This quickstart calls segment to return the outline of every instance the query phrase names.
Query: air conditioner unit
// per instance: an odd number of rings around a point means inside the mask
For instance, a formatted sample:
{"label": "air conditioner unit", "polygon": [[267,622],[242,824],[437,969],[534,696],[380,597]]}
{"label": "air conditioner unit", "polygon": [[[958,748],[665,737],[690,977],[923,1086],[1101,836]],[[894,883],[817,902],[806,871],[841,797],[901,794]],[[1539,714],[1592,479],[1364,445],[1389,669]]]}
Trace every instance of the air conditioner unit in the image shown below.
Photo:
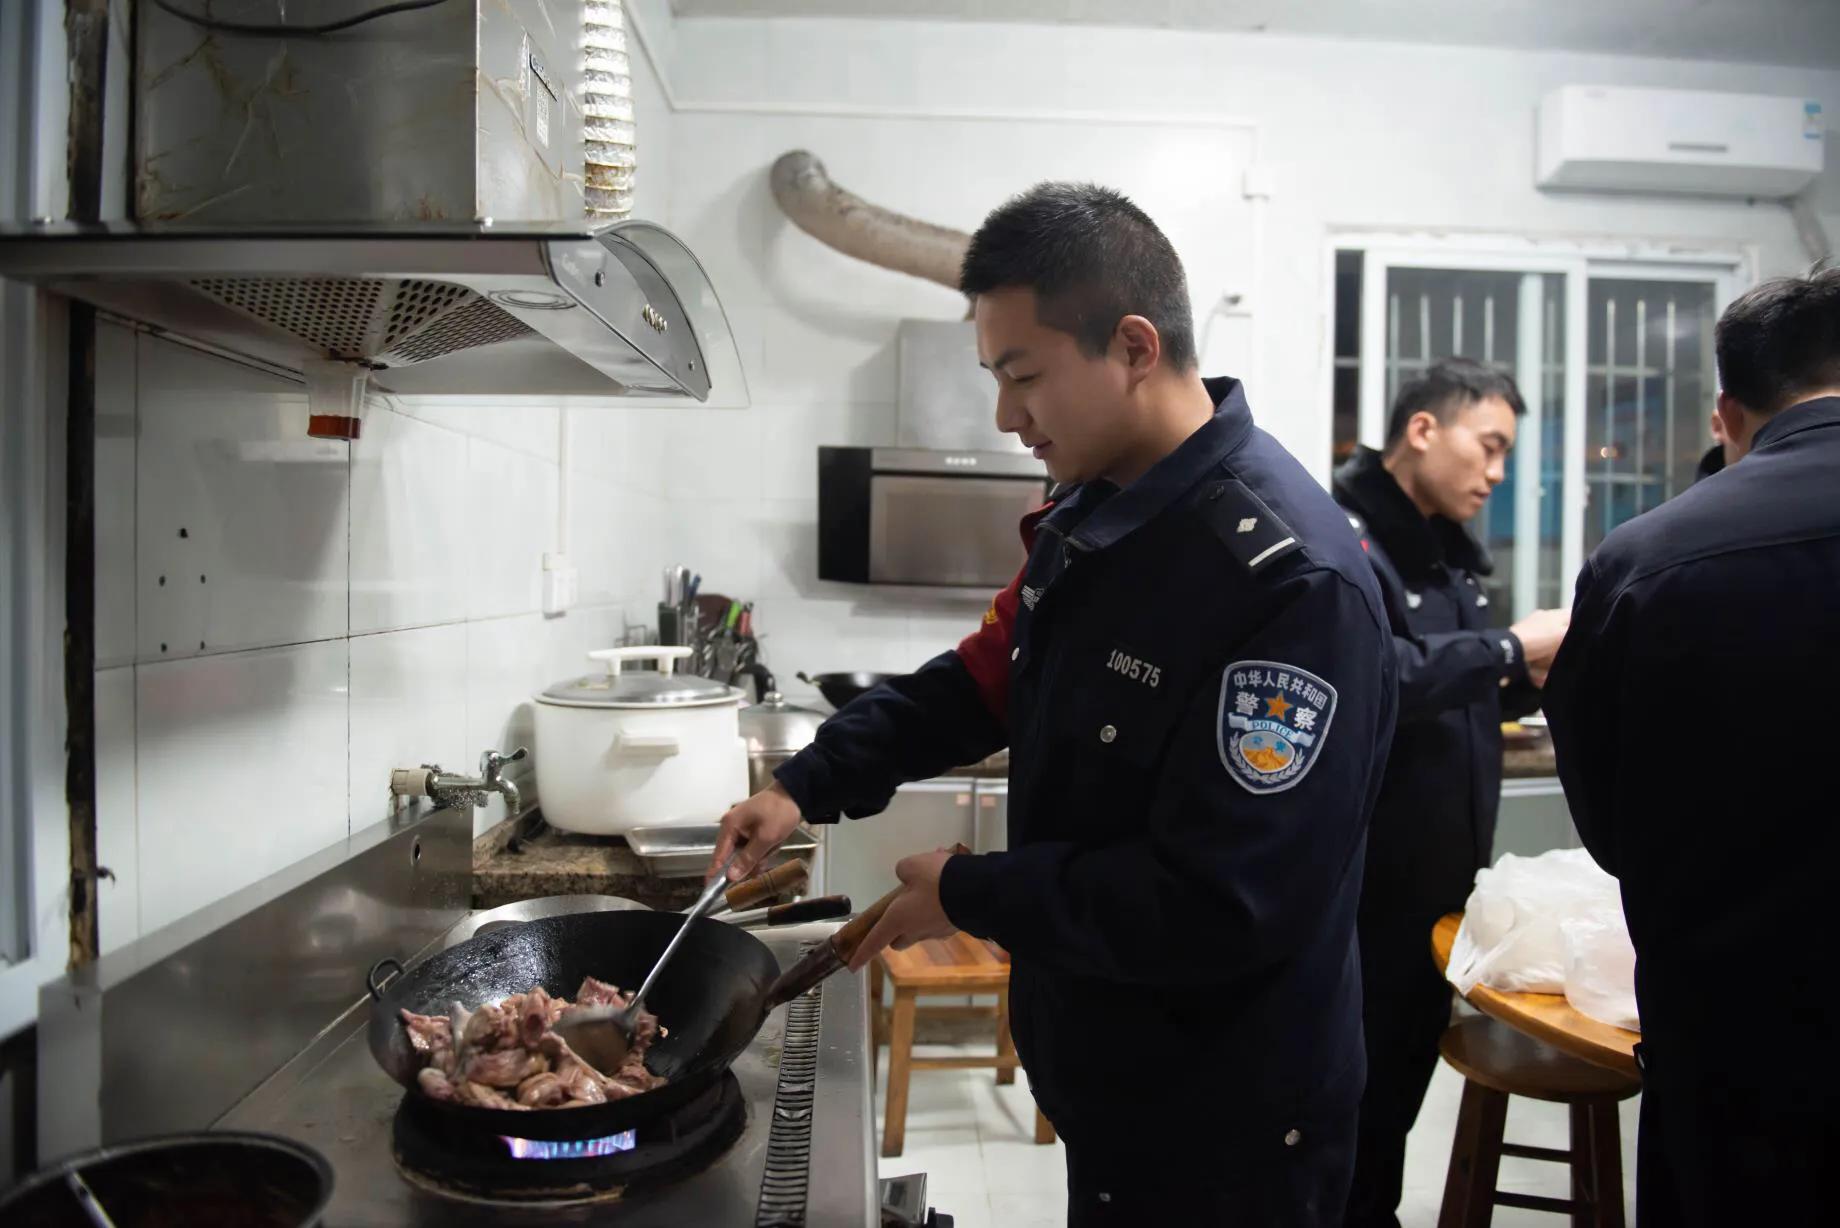
{"label": "air conditioner unit", "polygon": [[1775,198],[1794,195],[1823,172],[1824,129],[1821,103],[1798,98],[1676,90],[1568,85],[1554,90],[1543,98],[1539,114],[1537,182],[1541,188],[1675,193]]}

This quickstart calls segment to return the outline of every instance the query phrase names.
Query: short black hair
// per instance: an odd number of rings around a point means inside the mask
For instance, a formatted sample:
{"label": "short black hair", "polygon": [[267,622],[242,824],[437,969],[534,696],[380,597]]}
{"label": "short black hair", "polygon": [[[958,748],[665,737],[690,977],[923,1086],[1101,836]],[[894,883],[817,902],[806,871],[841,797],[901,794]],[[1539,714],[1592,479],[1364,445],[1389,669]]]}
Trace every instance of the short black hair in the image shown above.
{"label": "short black hair", "polygon": [[1389,451],[1404,439],[1409,422],[1418,412],[1431,412],[1440,424],[1448,423],[1457,411],[1489,398],[1498,397],[1506,401],[1516,416],[1524,414],[1527,407],[1511,375],[1469,358],[1451,357],[1436,361],[1420,376],[1408,382],[1400,389],[1392,407],[1385,444]]}
{"label": "short black hair", "polygon": [[1044,182],[1009,200],[990,213],[973,236],[962,265],[959,288],[970,297],[1007,287],[1028,287],[1036,293],[1040,323],[1073,335],[1082,353],[1094,358],[1105,353],[1119,320],[1134,313],[1152,322],[1161,338],[1163,360],[1180,372],[1198,366],[1193,317],[1183,267],[1172,245],[1147,214],[1122,193],[1093,184]]}
{"label": "short black hair", "polygon": [[1799,401],[1806,393],[1840,387],[1840,266],[1831,266],[1800,277],[1785,277],[1764,282],[1739,297],[1724,312],[1715,329],[1716,357],[1721,389],[1754,413],[1770,415]]}

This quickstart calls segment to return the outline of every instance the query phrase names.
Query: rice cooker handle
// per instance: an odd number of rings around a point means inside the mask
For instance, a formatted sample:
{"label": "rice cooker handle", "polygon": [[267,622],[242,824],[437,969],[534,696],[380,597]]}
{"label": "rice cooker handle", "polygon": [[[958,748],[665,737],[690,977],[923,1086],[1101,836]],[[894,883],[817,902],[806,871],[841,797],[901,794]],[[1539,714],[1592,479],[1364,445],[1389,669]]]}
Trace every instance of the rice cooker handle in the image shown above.
{"label": "rice cooker handle", "polygon": [[595,650],[587,654],[590,659],[604,663],[610,677],[619,677],[625,663],[644,660],[657,660],[660,674],[672,674],[677,661],[687,659],[694,655],[694,650],[686,646],[647,645]]}

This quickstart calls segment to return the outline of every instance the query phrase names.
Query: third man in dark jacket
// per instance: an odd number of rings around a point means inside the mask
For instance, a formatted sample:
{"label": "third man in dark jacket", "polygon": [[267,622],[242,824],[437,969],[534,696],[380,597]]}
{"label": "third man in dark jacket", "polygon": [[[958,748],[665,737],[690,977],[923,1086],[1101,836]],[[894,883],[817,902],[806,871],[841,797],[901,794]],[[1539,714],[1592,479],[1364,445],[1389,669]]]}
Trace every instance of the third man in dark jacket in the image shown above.
{"label": "third man in dark jacket", "polygon": [[1354,1180],[1345,1221],[1351,1228],[1396,1227],[1407,1137],[1437,1062],[1439,1036],[1449,1020],[1450,988],[1431,960],[1429,936],[1438,917],[1463,907],[1477,870],[1489,861],[1499,802],[1503,718],[1529,712],[1567,624],[1563,611],[1536,611],[1507,629],[1497,628],[1479,578],[1492,571],[1485,549],[1464,527],[1502,480],[1524,405],[1512,378],[1468,359],[1442,360],[1401,389],[1393,408],[1384,452],[1364,448],[1335,474],[1334,492],[1361,538],[1383,594],[1399,671],[1400,715],[1371,827],[1358,923],[1369,1077],[1360,1112]]}
{"label": "third man in dark jacket", "polygon": [[1840,998],[1833,986],[1833,886],[1840,848],[1831,757],[1840,735],[1840,345],[1840,269],[1764,283],[1730,305],[1715,330],[1723,435],[1732,463],[1666,503],[1617,528],[1592,554],[1576,582],[1576,627],[1554,664],[1549,710],[1559,773],[1577,830],[1596,861],[1618,878],[1635,955],[1643,1079],[1638,1172],[1638,1224],[1659,1228],[1834,1224],[1834,1165],[1840,1154],[1840,1080],[1830,1053],[1840,1030]]}

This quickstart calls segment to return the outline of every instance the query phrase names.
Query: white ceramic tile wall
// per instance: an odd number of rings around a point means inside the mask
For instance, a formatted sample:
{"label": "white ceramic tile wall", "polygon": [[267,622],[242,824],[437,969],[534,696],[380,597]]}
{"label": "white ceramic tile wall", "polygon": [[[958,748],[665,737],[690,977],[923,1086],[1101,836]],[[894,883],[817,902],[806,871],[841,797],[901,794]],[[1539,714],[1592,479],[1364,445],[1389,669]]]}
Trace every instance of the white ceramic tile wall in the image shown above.
{"label": "white ceramic tile wall", "polygon": [[[549,661],[546,620],[538,613],[477,620],[466,624],[466,739],[470,754],[493,748],[509,751],[520,746],[535,748],[532,696],[550,681],[545,672]],[[475,832],[482,831],[504,818],[503,800],[494,794],[487,807],[475,812]]]}
{"label": "white ceramic tile wall", "polygon": [[438,397],[390,398],[390,403],[402,413],[474,438],[488,441],[554,463],[558,456],[557,407],[550,405],[491,405]]}
{"label": "white ceramic tile wall", "polygon": [[[618,643],[628,621],[649,616],[669,532],[660,431],[631,440],[620,408],[568,411],[587,423],[571,446],[573,557],[582,574],[581,604],[556,619],[538,613],[540,556],[555,546],[559,481],[558,407],[370,403],[355,445],[304,438],[304,403],[290,381],[245,365],[110,326],[104,340],[115,354],[100,411],[99,580],[100,825],[104,861],[118,876],[103,888],[105,950],[122,945],[387,815],[389,769],[426,762],[471,771],[482,749],[533,745],[530,695],[587,665],[585,652]],[[480,831],[505,815],[498,799],[475,817]],[[534,762],[520,772],[534,798]],[[519,435],[517,414],[528,413],[529,438]]]}
{"label": "white ceramic tile wall", "polygon": [[449,770],[466,771],[476,753],[466,738],[466,692],[467,628],[456,623],[352,637],[349,642],[348,814],[352,831],[386,819],[390,812],[389,775],[393,768],[437,763]]}
{"label": "white ceramic tile wall", "polygon": [[347,633],[348,445],[305,437],[305,391],[288,379],[158,338],[139,338],[136,550],[138,657],[144,663],[206,653],[335,638]]}
{"label": "white ceramic tile wall", "polygon": [[347,642],[335,640],[143,665],[137,671],[136,766],[141,918],[148,933],[347,835]]}
{"label": "white ceramic tile wall", "polygon": [[473,560],[464,503],[457,496],[467,470],[469,443],[464,434],[375,406],[365,416],[361,438],[350,447],[351,506],[350,613],[352,635],[465,620],[469,604],[467,570]]}
{"label": "white ceramic tile wall", "polygon": [[469,619],[495,618],[540,610],[541,554],[553,547],[557,518],[558,481],[556,463],[476,437],[468,439],[468,463],[459,497],[464,507],[467,539],[466,565]]}

